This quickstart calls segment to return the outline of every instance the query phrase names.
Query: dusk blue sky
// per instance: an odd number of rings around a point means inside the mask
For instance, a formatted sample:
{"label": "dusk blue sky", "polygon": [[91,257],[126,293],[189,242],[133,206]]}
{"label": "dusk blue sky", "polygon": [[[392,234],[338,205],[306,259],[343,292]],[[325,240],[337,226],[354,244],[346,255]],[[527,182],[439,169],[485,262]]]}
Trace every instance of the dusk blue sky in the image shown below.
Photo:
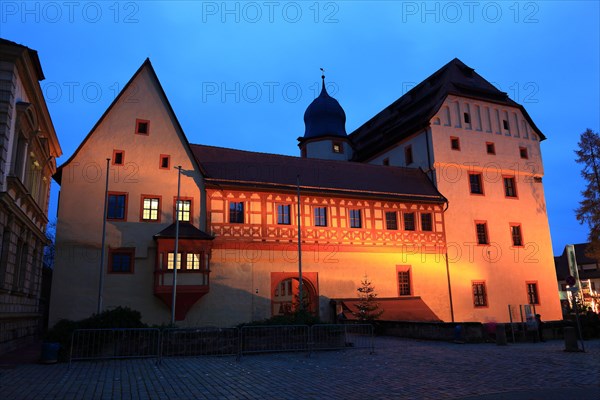
{"label": "dusk blue sky", "polygon": [[[149,57],[190,142],[299,156],[296,138],[304,133],[303,113],[318,91],[321,67],[325,68],[330,92],[345,109],[349,133],[456,56],[525,107],[547,139],[541,144],[545,170],[544,184],[555,255],[561,253],[565,244],[585,242],[588,228],[577,223],[574,212],[584,185],[573,157],[580,134],[587,128],[600,130],[600,9],[598,1],[448,2],[397,1],[253,2],[130,1],[116,2],[41,2],[1,1],[0,6],[0,36],[38,50],[46,80],[41,83],[64,154],[59,165],[71,155],[134,72]],[[58,187],[53,185],[50,219],[55,219]]]}

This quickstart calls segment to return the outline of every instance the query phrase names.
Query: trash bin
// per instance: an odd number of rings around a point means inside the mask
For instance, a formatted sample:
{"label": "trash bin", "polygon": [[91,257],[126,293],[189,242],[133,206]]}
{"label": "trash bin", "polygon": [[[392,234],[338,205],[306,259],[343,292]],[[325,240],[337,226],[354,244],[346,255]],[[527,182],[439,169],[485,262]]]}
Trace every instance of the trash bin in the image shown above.
{"label": "trash bin", "polygon": [[42,343],[41,363],[46,364],[50,364],[57,363],[58,359],[58,354],[60,347],[60,343],[49,342],[51,343]]}

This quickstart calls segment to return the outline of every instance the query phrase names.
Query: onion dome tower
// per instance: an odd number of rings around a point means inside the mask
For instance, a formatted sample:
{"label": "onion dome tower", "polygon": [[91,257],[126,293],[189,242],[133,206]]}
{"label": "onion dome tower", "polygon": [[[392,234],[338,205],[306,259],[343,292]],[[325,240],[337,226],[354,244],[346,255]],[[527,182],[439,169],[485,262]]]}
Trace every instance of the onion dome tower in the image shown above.
{"label": "onion dome tower", "polygon": [[346,115],[343,109],[335,98],[331,97],[327,92],[325,82],[325,76],[322,74],[322,87],[319,95],[307,108],[304,115],[305,131],[304,136],[298,138],[300,148],[302,157],[338,160],[349,160],[352,156],[352,148],[345,129]]}

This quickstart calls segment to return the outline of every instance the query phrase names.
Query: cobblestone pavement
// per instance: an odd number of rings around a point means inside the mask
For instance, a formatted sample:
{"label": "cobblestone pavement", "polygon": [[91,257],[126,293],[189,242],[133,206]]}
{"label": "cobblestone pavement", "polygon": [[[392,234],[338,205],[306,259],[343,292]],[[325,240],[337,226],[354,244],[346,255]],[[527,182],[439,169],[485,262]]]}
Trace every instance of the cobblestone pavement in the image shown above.
{"label": "cobblestone pavement", "polygon": [[600,399],[600,340],[586,341],[586,353],[565,353],[563,341],[555,341],[497,346],[493,344],[456,344],[383,337],[376,339],[376,353],[370,355],[368,350],[355,349],[314,353],[310,358],[304,353],[269,354],[245,356],[238,362],[233,357],[165,358],[160,366],[150,359],[73,363],[71,367],[66,364],[44,365],[31,364],[0,370],[0,399],[271,399],[467,399]]}

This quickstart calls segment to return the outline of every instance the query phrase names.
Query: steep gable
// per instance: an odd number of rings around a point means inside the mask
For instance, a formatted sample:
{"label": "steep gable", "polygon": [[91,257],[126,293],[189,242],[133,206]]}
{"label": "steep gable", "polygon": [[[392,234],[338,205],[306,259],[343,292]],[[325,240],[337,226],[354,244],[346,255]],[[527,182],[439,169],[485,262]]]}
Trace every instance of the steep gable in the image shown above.
{"label": "steep gable", "polygon": [[506,93],[499,90],[489,82],[461,61],[455,58],[354,131],[350,135],[355,151],[355,159],[362,162],[375,154],[395,144],[401,140],[429,126],[431,118],[437,113],[447,96],[452,95],[482,100],[517,108],[521,110],[524,116],[542,141],[545,137],[533,122],[523,106],[510,99]]}

